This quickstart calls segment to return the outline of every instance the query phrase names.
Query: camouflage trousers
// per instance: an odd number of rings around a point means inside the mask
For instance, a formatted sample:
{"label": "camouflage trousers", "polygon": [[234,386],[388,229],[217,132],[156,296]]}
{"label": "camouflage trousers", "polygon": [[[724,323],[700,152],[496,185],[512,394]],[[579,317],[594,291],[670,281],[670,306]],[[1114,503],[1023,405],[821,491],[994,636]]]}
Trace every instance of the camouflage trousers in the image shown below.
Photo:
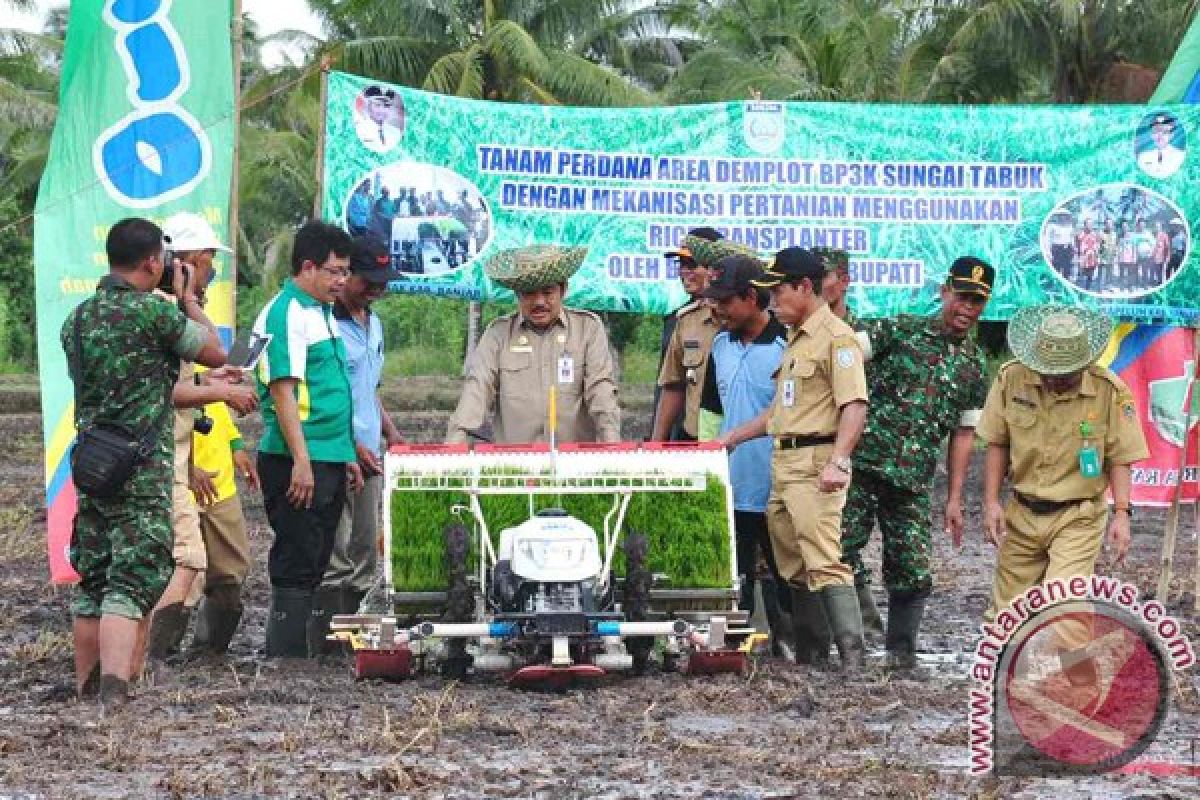
{"label": "camouflage trousers", "polygon": [[882,570],[884,582],[889,590],[915,591],[931,589],[932,585],[931,565],[932,551],[931,528],[931,505],[929,492],[915,492],[897,487],[881,476],[868,470],[856,469],[853,474],[842,519],[842,561],[853,569],[856,585],[863,586],[870,584],[870,572],[862,557],[862,551],[868,543],[877,521],[882,534]]}
{"label": "camouflage trousers", "polygon": [[71,607],[74,614],[81,617],[119,616],[139,620],[158,602],[174,570],[170,494],[159,497],[124,497],[99,499],[80,494],[69,553],[70,562],[81,578]]}

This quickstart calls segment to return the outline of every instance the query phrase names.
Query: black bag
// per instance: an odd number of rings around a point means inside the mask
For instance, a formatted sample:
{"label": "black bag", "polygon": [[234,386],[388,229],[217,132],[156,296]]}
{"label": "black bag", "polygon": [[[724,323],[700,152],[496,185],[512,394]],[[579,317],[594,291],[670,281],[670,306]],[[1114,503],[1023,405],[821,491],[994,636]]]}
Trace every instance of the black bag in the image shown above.
{"label": "black bag", "polygon": [[[70,457],[73,481],[76,488],[91,497],[108,498],[114,496],[125,486],[138,464],[153,452],[155,434],[164,421],[171,408],[170,393],[172,387],[168,386],[168,394],[163,411],[140,434],[121,423],[98,420],[78,432]],[[76,411],[79,407],[82,356],[81,331],[82,303],[74,319],[74,363],[69,365],[75,389]]]}

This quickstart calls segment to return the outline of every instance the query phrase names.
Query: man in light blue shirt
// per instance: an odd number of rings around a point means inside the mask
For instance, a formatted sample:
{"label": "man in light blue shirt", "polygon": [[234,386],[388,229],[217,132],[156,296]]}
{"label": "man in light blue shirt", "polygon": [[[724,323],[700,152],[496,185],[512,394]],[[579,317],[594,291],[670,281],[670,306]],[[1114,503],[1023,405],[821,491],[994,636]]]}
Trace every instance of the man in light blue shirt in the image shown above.
{"label": "man in light blue shirt", "polygon": [[[774,378],[786,346],[786,329],[766,310],[768,294],[750,283],[762,273],[761,263],[750,257],[732,256],[718,261],[714,268],[715,276],[699,296],[715,303],[713,314],[723,328],[713,340],[700,402],[699,439],[712,439],[758,417],[773,404],[776,384]],[[772,437],[762,436],[739,445],[730,456],[730,472],[733,492],[738,567],[742,577],[740,607],[753,612],[758,551],[764,555],[771,575],[761,586],[765,611],[772,634],[772,653],[786,658],[791,647],[788,621],[783,613],[790,608],[790,590],[778,576],[766,523],[766,509],[771,480]]]}
{"label": "man in light blue shirt", "polygon": [[384,362],[384,342],[382,324],[378,316],[371,311],[370,304],[384,294],[390,281],[399,279],[399,274],[392,269],[390,255],[385,247],[365,236],[354,239],[349,266],[350,274],[335,303],[334,314],[345,347],[352,402],[352,424],[356,454],[364,479],[363,489],[357,494],[348,494],[330,560],[314,602],[313,623],[310,627],[310,651],[328,653],[331,649],[326,639],[331,615],[356,613],[367,593],[375,583],[378,558],[377,539],[383,482],[383,441],[389,446],[402,441],[399,432],[388,414],[384,412],[378,391]]}

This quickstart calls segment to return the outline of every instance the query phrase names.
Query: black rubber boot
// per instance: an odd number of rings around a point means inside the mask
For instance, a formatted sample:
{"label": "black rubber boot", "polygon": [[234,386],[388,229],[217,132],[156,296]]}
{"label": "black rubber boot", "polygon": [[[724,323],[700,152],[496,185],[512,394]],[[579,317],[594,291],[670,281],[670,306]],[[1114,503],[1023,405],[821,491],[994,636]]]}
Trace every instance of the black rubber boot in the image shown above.
{"label": "black rubber boot", "polygon": [[765,579],[760,583],[761,593],[763,598],[764,610],[770,630],[770,651],[772,656],[789,660],[794,660],[794,643],[795,635],[793,630],[791,616],[781,608],[777,584],[773,579]]}
{"label": "black rubber boot", "polygon": [[343,590],[339,588],[320,588],[314,593],[307,631],[309,656],[313,658],[337,654],[341,649],[337,642],[331,641],[327,638],[330,632],[330,623],[333,615],[343,613]]}
{"label": "black rubber boot", "polygon": [[182,603],[174,603],[163,607],[154,612],[147,638],[147,658],[156,661],[164,661],[171,657],[179,654],[181,643],[186,633],[191,613]]}
{"label": "black rubber boot", "polygon": [[864,631],[869,631],[882,634],[884,630],[884,624],[874,600],[869,584],[861,584],[856,583],[856,591],[861,613]]}
{"label": "black rubber boot", "polygon": [[863,635],[862,618],[854,585],[828,586],[821,590],[820,596],[841,661],[841,671],[846,672],[859,672],[865,664],[865,645]]}
{"label": "black rubber boot", "polygon": [[366,597],[367,592],[353,589],[343,589],[342,614],[351,615],[358,614]]}
{"label": "black rubber boot", "polygon": [[916,646],[918,633],[929,591],[924,590],[916,591],[892,590],[889,594],[888,619],[886,642],[889,667],[910,670],[917,667]]}
{"label": "black rubber boot", "polygon": [[266,657],[271,658],[308,658],[308,644],[307,631],[313,605],[313,592],[309,590],[284,588],[272,588],[270,605],[266,629]]}
{"label": "black rubber boot", "polygon": [[129,699],[129,683],[115,676],[105,674],[100,676],[99,687],[99,698],[105,709],[117,708],[125,705]]}
{"label": "black rubber boot", "polygon": [[210,589],[198,608],[196,625],[189,653],[194,656],[221,656],[227,653],[230,644],[240,622],[243,612],[240,596],[240,586],[233,584],[221,584]]}
{"label": "black rubber boot", "polygon": [[804,587],[799,588],[792,586],[792,624],[795,637],[795,657],[798,664],[823,667],[828,664],[831,640],[828,623],[820,595]]}

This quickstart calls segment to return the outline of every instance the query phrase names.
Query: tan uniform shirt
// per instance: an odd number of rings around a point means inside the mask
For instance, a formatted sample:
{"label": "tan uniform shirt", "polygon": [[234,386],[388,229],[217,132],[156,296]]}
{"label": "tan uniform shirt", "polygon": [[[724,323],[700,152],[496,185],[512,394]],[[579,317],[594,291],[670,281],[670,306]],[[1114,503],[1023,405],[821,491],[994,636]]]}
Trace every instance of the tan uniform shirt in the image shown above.
{"label": "tan uniform shirt", "polygon": [[612,357],[602,320],[590,312],[565,309],[559,320],[544,331],[538,331],[517,313],[498,318],[484,332],[470,362],[459,403],[448,424],[447,443],[468,442],[468,431],[479,430],[494,407],[493,431],[495,443],[548,442],[549,386],[557,385],[557,441],[620,441],[620,416]]}
{"label": "tan uniform shirt", "polygon": [[[190,470],[192,447],[192,439],[196,409],[192,408],[178,409],[173,412],[175,416],[174,427],[174,484],[186,490],[190,482]],[[195,366],[192,362],[181,361],[178,382],[188,384],[193,382]]]}
{"label": "tan uniform shirt", "polygon": [[[1148,450],[1132,396],[1123,381],[1108,369],[1093,365],[1086,370],[1076,391],[1059,395],[1043,390],[1040,375],[1014,360],[1002,367],[990,391],[976,431],[989,444],[1005,446],[1009,449],[1009,471],[1013,488],[1025,496],[1056,502],[1097,498],[1108,486],[1107,469],[1112,465],[1129,464],[1148,457]],[[1095,447],[1102,461],[1102,473],[1093,479],[1082,476],[1080,465],[1080,451],[1087,443]],[[1085,437],[1080,427],[1086,422],[1091,434]]]}
{"label": "tan uniform shirt", "polygon": [[868,400],[862,351],[853,329],[833,314],[825,304],[819,309],[792,332],[779,369],[775,396],[768,424],[768,433],[775,436],[831,435],[836,433],[841,407],[851,402]]}
{"label": "tan uniform shirt", "polygon": [[684,430],[692,437],[697,437],[699,410],[708,359],[715,336],[719,331],[719,325],[708,306],[693,301],[678,312],[677,321],[665,351],[658,381],[660,387],[681,386],[685,393]]}

